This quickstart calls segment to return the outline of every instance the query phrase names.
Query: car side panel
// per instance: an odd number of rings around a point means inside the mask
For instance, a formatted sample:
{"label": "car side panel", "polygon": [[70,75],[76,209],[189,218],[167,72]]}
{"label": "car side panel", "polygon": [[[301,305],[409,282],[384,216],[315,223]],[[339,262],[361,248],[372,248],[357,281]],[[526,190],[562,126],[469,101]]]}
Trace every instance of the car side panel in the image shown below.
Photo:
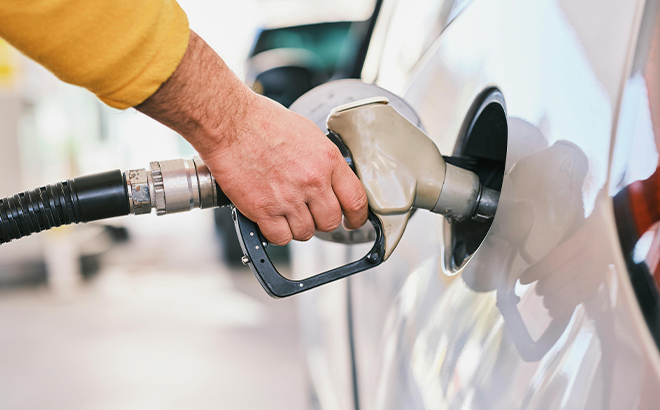
{"label": "car side panel", "polygon": [[395,56],[388,57],[385,45],[377,84],[400,94],[417,110],[428,132],[443,153],[451,154],[471,104],[486,87],[499,87],[506,100],[509,128],[509,144],[502,198],[493,227],[471,261],[458,274],[451,276],[442,267],[444,219],[421,210],[413,217],[398,249],[386,264],[351,278],[361,405],[365,409],[462,408],[480,409],[547,408],[653,408],[660,400],[659,354],[643,321],[622,260],[607,186],[611,147],[621,90],[627,74],[644,1],[474,1],[454,20],[412,72],[397,71]]}

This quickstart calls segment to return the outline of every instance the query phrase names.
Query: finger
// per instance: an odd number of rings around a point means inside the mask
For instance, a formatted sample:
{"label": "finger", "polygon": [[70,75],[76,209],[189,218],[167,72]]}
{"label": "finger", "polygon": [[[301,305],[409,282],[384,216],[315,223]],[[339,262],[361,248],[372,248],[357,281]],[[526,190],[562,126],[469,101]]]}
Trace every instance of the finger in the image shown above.
{"label": "finger", "polygon": [[287,220],[284,216],[280,217],[272,218],[266,221],[261,221],[257,223],[262,233],[269,243],[278,246],[284,246],[294,238]]}
{"label": "finger", "polygon": [[289,227],[294,239],[300,241],[307,241],[315,234],[315,224],[309,209],[305,203],[302,203],[295,208],[293,212],[288,213],[286,217]]}
{"label": "finger", "polygon": [[332,190],[327,190],[308,201],[308,206],[314,221],[317,230],[323,232],[330,232],[336,229],[342,221],[342,212],[340,204]]}
{"label": "finger", "polygon": [[348,229],[357,229],[362,226],[366,222],[368,214],[368,202],[366,193],[361,183],[355,174],[346,163],[342,162],[336,168],[332,176],[332,187],[339,202],[345,218],[344,223]]}

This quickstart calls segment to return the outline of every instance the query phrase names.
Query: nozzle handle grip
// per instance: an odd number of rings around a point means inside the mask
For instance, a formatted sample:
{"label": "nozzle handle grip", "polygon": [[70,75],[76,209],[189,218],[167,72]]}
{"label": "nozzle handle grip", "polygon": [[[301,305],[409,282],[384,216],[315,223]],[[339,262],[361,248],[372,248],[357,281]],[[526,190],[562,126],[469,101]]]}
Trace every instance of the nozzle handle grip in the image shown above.
{"label": "nozzle handle grip", "polygon": [[361,259],[301,280],[293,280],[283,277],[277,270],[270,259],[266,251],[268,244],[257,225],[242,214],[239,210],[232,206],[232,213],[241,248],[244,254],[244,261],[251,269],[264,289],[271,297],[282,298],[297,294],[302,292],[377,266],[382,263],[385,250],[385,240],[381,223],[377,217],[370,210],[368,219],[374,227],[376,234],[375,243],[369,252]]}

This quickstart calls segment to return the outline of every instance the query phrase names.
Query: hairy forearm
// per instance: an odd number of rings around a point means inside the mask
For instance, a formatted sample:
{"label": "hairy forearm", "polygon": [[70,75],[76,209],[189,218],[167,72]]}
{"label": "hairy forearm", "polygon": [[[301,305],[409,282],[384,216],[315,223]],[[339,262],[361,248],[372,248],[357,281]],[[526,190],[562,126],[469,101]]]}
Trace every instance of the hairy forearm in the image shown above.
{"label": "hairy forearm", "polygon": [[188,47],[182,60],[172,76],[160,87],[156,93],[135,108],[176,131],[189,141],[198,152],[210,155],[215,151],[227,145],[232,138],[233,131],[239,126],[240,119],[245,117],[245,111],[250,105],[250,100],[256,97],[235,75],[218,55],[195,33],[191,31]]}

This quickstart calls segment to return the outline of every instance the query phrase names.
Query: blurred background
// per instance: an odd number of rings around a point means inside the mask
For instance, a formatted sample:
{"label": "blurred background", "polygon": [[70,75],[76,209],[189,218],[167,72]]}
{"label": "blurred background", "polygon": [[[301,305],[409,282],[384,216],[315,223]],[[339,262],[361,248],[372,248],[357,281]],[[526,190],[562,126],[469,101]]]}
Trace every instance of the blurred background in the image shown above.
{"label": "blurred background", "polygon": [[[171,216],[126,217],[100,223],[60,228],[0,246],[0,409],[150,409],[273,408],[300,409],[306,407],[306,382],[298,340],[294,300],[270,300],[241,260],[227,212],[201,211]],[[149,161],[195,156],[193,149],[175,133],[133,110],[120,111],[104,106],[85,90],[62,83],[45,70],[0,41],[0,197],[84,174],[110,170],[148,167]],[[193,28],[215,49],[235,72],[257,90],[287,105],[304,91],[331,78],[355,76],[350,63],[358,52],[360,34],[374,7],[374,0],[179,0]],[[282,248],[277,256],[280,270],[286,271],[287,251]],[[292,43],[300,52],[282,55],[272,49],[289,49]],[[282,68],[282,58],[297,61],[296,69]],[[279,29],[299,25],[313,25],[300,30]]]}

